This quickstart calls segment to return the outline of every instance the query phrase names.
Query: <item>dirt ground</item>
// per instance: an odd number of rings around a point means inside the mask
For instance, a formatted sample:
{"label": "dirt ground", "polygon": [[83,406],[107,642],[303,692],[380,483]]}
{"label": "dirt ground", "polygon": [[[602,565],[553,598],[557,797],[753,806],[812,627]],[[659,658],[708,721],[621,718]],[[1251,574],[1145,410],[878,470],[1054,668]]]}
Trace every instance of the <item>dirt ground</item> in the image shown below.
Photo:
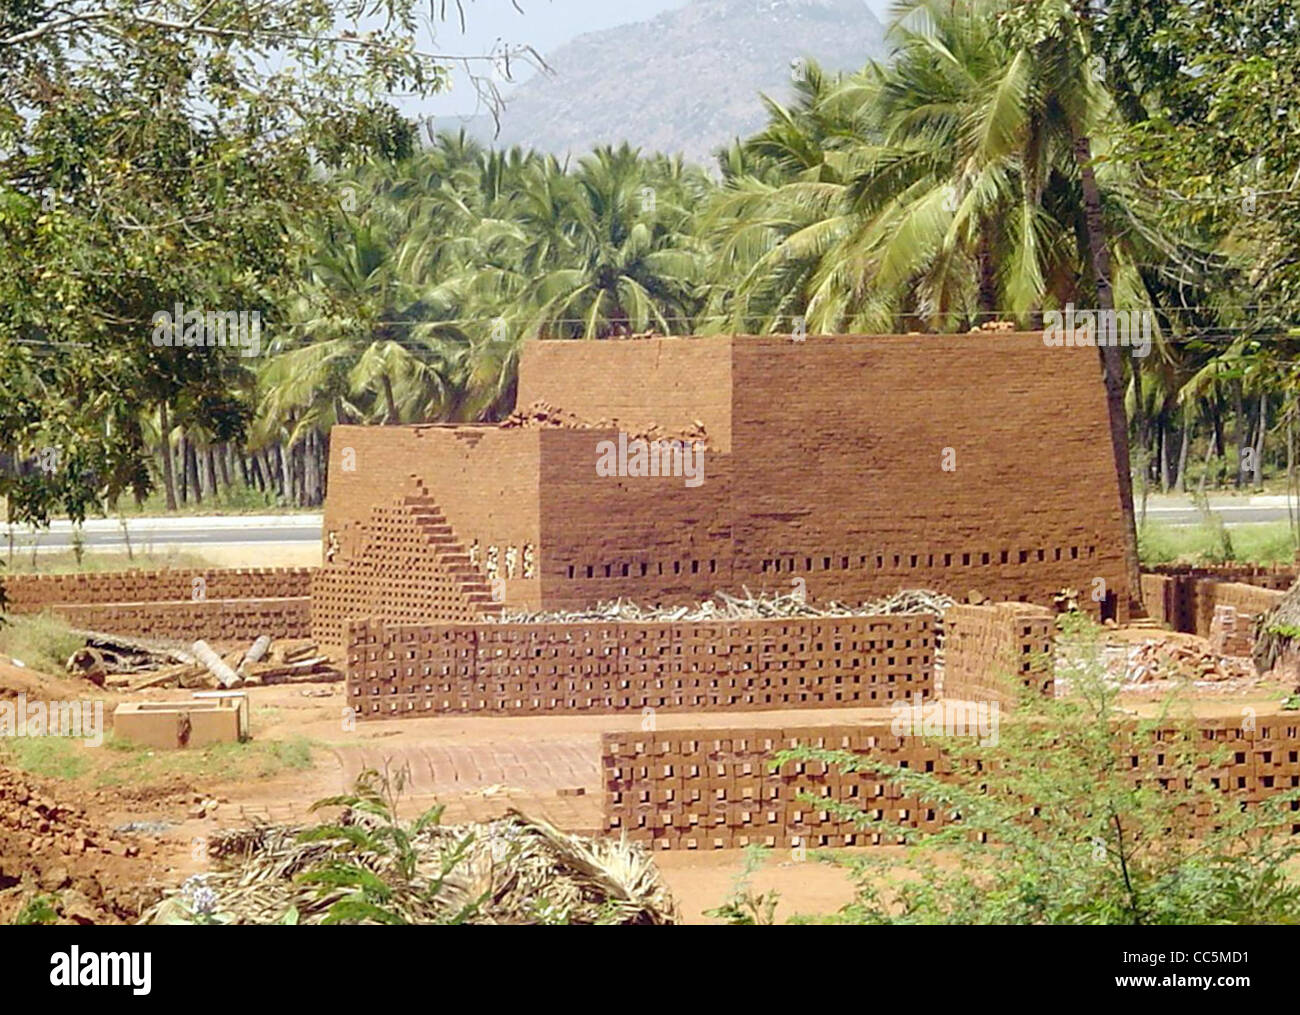
{"label": "dirt ground", "polygon": [[[313,802],[347,791],[365,768],[384,770],[403,781],[402,811],[409,816],[441,802],[448,822],[489,820],[512,808],[575,832],[596,833],[601,825],[600,734],[641,729],[641,715],[525,717],[513,718],[455,716],[351,722],[343,683],[320,683],[249,688],[252,742],[215,749],[159,752],[108,741],[98,747],[66,740],[60,743],[1,742],[0,793],[0,923],[11,919],[20,900],[35,891],[56,892],[68,900],[65,919],[98,922],[128,920],[166,887],[206,868],[205,841],[215,830],[261,822],[311,822]],[[852,899],[852,888],[843,869],[777,851],[770,855],[751,879],[752,891],[778,893],[777,919],[831,912]],[[660,852],[656,857],[685,922],[712,922],[705,912],[724,903],[744,865],[742,852]],[[17,696],[65,700],[91,695],[105,701],[106,718],[123,695],[108,694],[83,682],[40,674],[0,662],[0,702]],[[1287,688],[1263,682],[1230,695],[1199,693],[1193,709],[1199,715],[1236,716],[1249,707],[1259,719],[1275,712]],[[879,708],[745,713],[744,724],[753,728],[889,720],[892,712]],[[659,714],[658,729],[725,727],[729,718],[713,713]],[[1123,704],[1140,714],[1154,714],[1161,707],[1149,687],[1123,694]],[[189,691],[151,691],[149,699],[185,700]]]}

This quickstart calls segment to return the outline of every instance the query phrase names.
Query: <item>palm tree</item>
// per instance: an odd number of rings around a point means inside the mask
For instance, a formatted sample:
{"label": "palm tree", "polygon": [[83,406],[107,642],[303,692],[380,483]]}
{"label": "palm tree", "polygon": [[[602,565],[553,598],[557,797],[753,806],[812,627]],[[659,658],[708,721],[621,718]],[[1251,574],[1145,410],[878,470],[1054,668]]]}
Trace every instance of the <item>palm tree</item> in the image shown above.
{"label": "palm tree", "polygon": [[598,338],[655,330],[664,333],[687,330],[700,306],[699,288],[706,275],[708,248],[692,231],[693,199],[708,186],[702,174],[666,157],[646,160],[626,145],[616,149],[604,148],[583,159],[574,173],[557,172],[553,161],[526,169],[523,189],[512,206],[514,220],[527,236],[520,267],[530,278],[522,296],[530,308],[525,324],[526,333],[543,337]]}

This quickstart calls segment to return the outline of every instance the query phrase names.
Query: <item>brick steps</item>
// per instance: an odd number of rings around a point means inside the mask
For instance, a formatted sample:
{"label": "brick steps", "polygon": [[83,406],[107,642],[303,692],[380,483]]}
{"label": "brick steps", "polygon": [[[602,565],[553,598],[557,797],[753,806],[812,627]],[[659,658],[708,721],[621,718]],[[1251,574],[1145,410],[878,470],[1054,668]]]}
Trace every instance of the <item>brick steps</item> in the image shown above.
{"label": "brick steps", "polygon": [[439,506],[416,479],[405,492],[373,508],[369,517],[340,541],[352,546],[349,557],[336,559],[321,570],[319,580],[313,588],[313,636],[323,644],[342,648],[347,620],[373,615],[390,615],[408,622],[445,620],[471,621],[502,613],[502,604],[493,596],[491,584],[473,564],[467,550]]}

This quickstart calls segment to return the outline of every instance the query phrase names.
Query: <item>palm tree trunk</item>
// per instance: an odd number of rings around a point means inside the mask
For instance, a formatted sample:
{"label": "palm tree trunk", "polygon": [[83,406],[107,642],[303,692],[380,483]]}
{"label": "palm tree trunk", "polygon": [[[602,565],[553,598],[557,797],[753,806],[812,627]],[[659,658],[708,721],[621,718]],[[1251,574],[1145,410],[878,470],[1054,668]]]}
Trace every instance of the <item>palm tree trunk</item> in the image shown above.
{"label": "palm tree trunk", "polygon": [[263,458],[266,469],[267,480],[270,491],[277,495],[283,493],[283,484],[277,460],[275,445],[268,445],[263,452]]}
{"label": "palm tree trunk", "polygon": [[386,421],[388,425],[396,425],[399,421],[399,417],[392,385],[390,377],[385,373],[382,378],[385,398],[387,406],[387,419]]}
{"label": "palm tree trunk", "polygon": [[1296,457],[1295,410],[1293,406],[1286,412],[1287,426],[1287,498],[1288,518],[1293,541],[1300,540],[1300,520],[1297,516],[1295,508],[1297,486]]}
{"label": "palm tree trunk", "polygon": [[187,466],[188,458],[188,442],[182,426],[178,449],[178,462],[180,483],[179,487],[180,503],[184,505],[188,504],[189,484],[189,474]]}
{"label": "palm tree trunk", "polygon": [[1174,485],[1174,463],[1170,459],[1169,418],[1167,414],[1160,417],[1160,490],[1163,495],[1169,493],[1169,487]]}
{"label": "palm tree trunk", "polygon": [[1187,492],[1186,470],[1189,453],[1192,428],[1190,420],[1184,415],[1181,442],[1176,480],[1179,488],[1183,493]]}
{"label": "palm tree trunk", "polygon": [[[1128,421],[1124,406],[1124,375],[1123,350],[1114,344],[1100,347],[1102,373],[1106,393],[1110,433],[1118,481],[1130,612],[1142,613],[1140,572],[1128,437]],[[1114,304],[1107,238],[1101,208],[1101,200],[1092,162],[1090,136],[1077,131],[1074,138],[1074,152],[1080,175],[1090,264],[1100,311],[1114,311]]]}
{"label": "palm tree trunk", "polygon": [[1254,469],[1253,482],[1257,489],[1263,486],[1263,456],[1265,448],[1265,439],[1267,423],[1268,405],[1267,391],[1261,391],[1259,403],[1254,460]]}
{"label": "palm tree trunk", "polygon": [[1250,426],[1242,386],[1239,379],[1233,382],[1233,408],[1236,426],[1236,460],[1233,471],[1233,485],[1237,488],[1242,487],[1244,467],[1246,463],[1246,450],[1250,445]]}
{"label": "palm tree trunk", "polygon": [[197,451],[192,440],[185,438],[185,461],[184,465],[189,489],[191,489],[196,503],[202,503],[202,492],[199,472]]}
{"label": "palm tree trunk", "polygon": [[1141,478],[1140,483],[1141,522],[1145,524],[1147,506],[1155,445],[1151,443],[1156,436],[1144,410],[1142,384],[1139,360],[1132,355],[1130,350],[1129,362],[1134,393],[1134,404],[1133,429],[1141,456],[1138,466]]}
{"label": "palm tree trunk", "polygon": [[170,444],[170,419],[166,399],[160,401],[160,413],[162,469],[167,511],[173,512],[177,510],[176,488]]}
{"label": "palm tree trunk", "polygon": [[995,268],[991,236],[991,223],[983,222],[981,226],[977,252],[979,271],[979,307],[981,320],[976,323],[981,324],[993,321],[996,316],[998,299]]}
{"label": "palm tree trunk", "polygon": [[209,494],[211,497],[215,498],[218,492],[217,483],[217,474],[215,458],[215,449],[210,443],[206,449],[204,464],[205,468],[205,478]]}

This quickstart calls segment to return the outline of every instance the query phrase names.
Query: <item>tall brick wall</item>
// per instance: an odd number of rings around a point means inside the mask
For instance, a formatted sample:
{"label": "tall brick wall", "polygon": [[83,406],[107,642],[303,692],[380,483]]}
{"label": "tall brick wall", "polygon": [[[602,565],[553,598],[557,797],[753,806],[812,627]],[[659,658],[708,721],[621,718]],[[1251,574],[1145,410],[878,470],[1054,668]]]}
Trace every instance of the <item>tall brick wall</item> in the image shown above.
{"label": "tall brick wall", "polygon": [[[963,599],[972,588],[993,599],[1026,599],[1046,605],[1062,587],[1087,588],[1100,576],[1123,609],[1128,597],[1123,565],[1118,488],[1095,349],[1048,349],[1037,335],[913,336],[810,338],[798,344],[776,337],[736,339],[733,347],[736,579],[753,581],[779,567],[780,578],[804,577],[811,597],[861,600],[908,587],[935,588]],[[951,448],[953,471],[942,470],[944,451]]]}
{"label": "tall brick wall", "polygon": [[1026,691],[1051,697],[1055,691],[1052,665],[1055,615],[1049,608],[1016,602],[987,605],[954,605],[943,614],[944,658],[942,693],[944,698],[996,702],[1003,707],[1013,707]]}
{"label": "tall brick wall", "polygon": [[708,432],[704,485],[689,488],[680,478],[601,477],[595,473],[596,445],[619,431],[461,427],[339,427],[333,432],[325,537],[368,519],[370,509],[421,478],[463,545],[534,545],[540,583],[506,590],[507,606],[574,608],[622,596],[648,603],[687,603],[722,588],[788,592],[798,582],[812,601],[862,601],[912,586],[1048,604],[1061,588],[1090,589],[1100,577],[1113,597],[1106,609],[1122,618],[1127,606],[1118,492],[1095,350],[1046,348],[1038,335],[840,337],[791,340],[732,336],[637,341],[528,343],[521,361],[519,404],[542,400],[587,420],[615,420],[630,433],[656,425],[668,432],[702,423]]}
{"label": "tall brick wall", "polygon": [[933,696],[934,629],[931,616],[886,616],[663,623],[506,624],[496,623],[387,626],[379,622],[354,622],[349,626],[347,676],[349,700],[362,718],[394,718],[457,712],[512,714],[604,713],[649,708],[664,711],[860,707]]}
{"label": "tall brick wall", "polygon": [[517,403],[522,409],[541,401],[566,410],[585,420],[617,420],[622,428],[637,432],[656,426],[671,432],[685,431],[697,422],[703,424],[715,449],[726,454],[732,446],[733,382],[732,340],[728,337],[706,338],[682,337],[645,340],[586,342],[550,341],[525,342],[521,351]]}
{"label": "tall brick wall", "polygon": [[[539,435],[546,431],[517,429],[502,430],[492,426],[337,426],[331,430],[328,493],[324,511],[323,536],[327,554],[332,533],[338,539],[349,529],[372,524],[372,509],[414,492],[428,493],[466,552],[477,543],[483,560],[494,545],[502,565],[509,550],[519,559],[527,546],[539,555],[541,547],[538,511]],[[540,606],[536,583],[505,578],[505,602],[524,608]],[[424,489],[416,492],[413,483],[418,480]]]}
{"label": "tall brick wall", "polygon": [[[940,738],[925,739],[894,733],[890,722],[877,724],[804,726],[775,729],[733,728],[604,734],[601,741],[606,793],[603,802],[606,833],[626,836],[655,850],[741,848],[754,844],[784,849],[801,844],[810,848],[892,844],[900,839],[886,830],[865,831],[835,812],[798,799],[804,793],[854,807],[903,830],[936,831],[948,822],[943,808],[903,794],[900,785],[874,772],[845,773],[821,762],[788,762],[773,771],[768,763],[777,751],[798,746],[850,751],[893,765],[953,777],[954,769]],[[1247,804],[1300,786],[1300,721],[1270,717],[1250,731],[1222,718],[1197,720],[1205,752],[1202,775],[1211,787]],[[1116,748],[1135,780],[1152,780],[1171,770],[1164,757],[1175,730],[1157,731],[1145,741],[1135,742],[1133,731],[1117,730]],[[1211,754],[1226,748],[1226,761],[1212,768]]]}
{"label": "tall brick wall", "polygon": [[689,488],[682,477],[608,477],[595,474],[598,441],[617,439],[618,431],[549,430],[542,433],[541,469],[537,489],[541,522],[542,602],[549,608],[578,608],[623,597],[643,603],[690,603],[711,597],[719,589],[738,591],[742,583],[733,572],[733,455],[715,451],[711,446],[703,452],[704,482]]}

